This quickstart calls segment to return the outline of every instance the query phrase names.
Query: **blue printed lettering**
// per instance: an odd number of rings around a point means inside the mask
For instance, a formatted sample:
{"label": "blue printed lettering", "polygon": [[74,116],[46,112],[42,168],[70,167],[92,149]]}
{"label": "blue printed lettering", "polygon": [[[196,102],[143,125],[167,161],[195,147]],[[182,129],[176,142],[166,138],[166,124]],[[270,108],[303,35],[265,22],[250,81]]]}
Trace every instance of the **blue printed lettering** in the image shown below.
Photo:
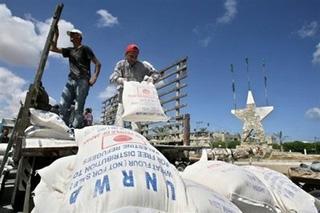
{"label": "blue printed lettering", "polygon": [[152,186],[153,190],[157,192],[157,181],[155,173],[152,173],[152,178],[148,172],[145,172],[146,176],[146,184],[148,189],[150,190],[150,185]]}
{"label": "blue printed lettering", "polygon": [[80,187],[72,193],[69,199],[69,204],[72,204],[76,202],[77,198],[82,187]]}
{"label": "blue printed lettering", "polygon": [[[171,198],[172,200],[176,200],[175,189],[173,183],[167,180],[166,179],[167,192],[167,196],[169,199],[169,192],[171,190],[172,197]],[[170,186],[170,190],[169,191],[169,186]]]}
{"label": "blue printed lettering", "polygon": [[133,187],[134,185],[134,179],[132,170],[129,170],[129,174],[126,174],[128,173],[124,170],[122,171],[123,177],[123,185],[126,187]]}
{"label": "blue printed lettering", "polygon": [[98,179],[96,182],[95,187],[94,196],[95,198],[98,194],[96,193],[103,194],[104,192],[104,188],[106,191],[110,191],[110,187],[108,175],[105,175],[103,178],[102,185],[101,183],[101,179]]}

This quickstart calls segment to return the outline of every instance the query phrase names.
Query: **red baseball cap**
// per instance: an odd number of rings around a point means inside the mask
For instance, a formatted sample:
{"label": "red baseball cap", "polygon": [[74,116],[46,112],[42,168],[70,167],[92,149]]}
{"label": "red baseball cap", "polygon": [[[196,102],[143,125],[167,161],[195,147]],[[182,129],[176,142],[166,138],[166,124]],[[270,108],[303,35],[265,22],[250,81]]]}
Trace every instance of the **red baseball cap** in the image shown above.
{"label": "red baseball cap", "polygon": [[129,52],[137,52],[135,53],[139,54],[139,47],[135,44],[129,44],[126,49],[125,54],[127,54]]}

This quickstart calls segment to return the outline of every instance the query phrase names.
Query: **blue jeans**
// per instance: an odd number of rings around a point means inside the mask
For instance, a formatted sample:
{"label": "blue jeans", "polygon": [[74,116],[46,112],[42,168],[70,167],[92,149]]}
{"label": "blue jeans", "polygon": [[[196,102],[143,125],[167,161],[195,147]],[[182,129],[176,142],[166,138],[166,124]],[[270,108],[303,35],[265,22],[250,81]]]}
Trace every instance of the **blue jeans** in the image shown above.
{"label": "blue jeans", "polygon": [[[84,107],[87,95],[88,95],[89,87],[89,83],[87,79],[78,79],[76,80],[69,78],[63,90],[60,102],[60,114],[66,125],[71,126],[75,128],[82,128],[83,126],[83,115]],[[74,111],[72,112],[70,111],[72,103],[74,103]],[[74,118],[70,120],[70,116],[73,112],[74,114]]]}

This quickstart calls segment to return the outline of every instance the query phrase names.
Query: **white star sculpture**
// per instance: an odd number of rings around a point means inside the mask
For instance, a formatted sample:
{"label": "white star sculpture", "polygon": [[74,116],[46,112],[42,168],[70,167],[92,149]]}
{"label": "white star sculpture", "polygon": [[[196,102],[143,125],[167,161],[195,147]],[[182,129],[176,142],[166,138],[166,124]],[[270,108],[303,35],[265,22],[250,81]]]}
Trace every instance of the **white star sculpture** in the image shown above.
{"label": "white star sculpture", "polygon": [[265,142],[265,135],[263,127],[261,122],[267,115],[273,111],[273,106],[257,107],[256,106],[253,96],[251,91],[249,89],[247,99],[247,104],[246,108],[242,109],[239,109],[231,110],[231,113],[244,122],[243,128],[243,132],[241,137],[241,141],[244,142],[254,142],[258,143]]}

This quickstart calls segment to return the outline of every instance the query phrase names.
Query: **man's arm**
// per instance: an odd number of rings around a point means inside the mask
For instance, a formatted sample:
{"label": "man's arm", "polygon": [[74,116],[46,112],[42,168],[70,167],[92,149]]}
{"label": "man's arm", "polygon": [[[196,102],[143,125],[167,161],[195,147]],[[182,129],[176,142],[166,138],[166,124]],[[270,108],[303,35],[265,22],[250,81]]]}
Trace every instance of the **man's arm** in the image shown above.
{"label": "man's arm", "polygon": [[113,83],[119,86],[123,85],[123,82],[127,80],[126,79],[123,75],[121,71],[122,67],[124,66],[123,61],[119,61],[116,65],[113,72],[110,77],[109,79],[111,84],[112,83]]}
{"label": "man's arm", "polygon": [[160,76],[160,75],[157,71],[153,66],[153,65],[146,61],[144,61],[142,62],[147,69],[148,71],[148,76],[150,76],[151,77],[153,82],[157,82],[159,80]]}
{"label": "man's arm", "polygon": [[51,45],[50,49],[53,53],[54,52],[62,54],[62,49],[57,47],[57,43],[59,35],[59,31],[57,26],[55,29],[55,31]]}
{"label": "man's arm", "polygon": [[95,64],[95,71],[91,77],[89,81],[89,85],[92,86],[94,85],[99,75],[101,68],[101,64],[99,60],[95,57],[93,57],[91,61]]}

